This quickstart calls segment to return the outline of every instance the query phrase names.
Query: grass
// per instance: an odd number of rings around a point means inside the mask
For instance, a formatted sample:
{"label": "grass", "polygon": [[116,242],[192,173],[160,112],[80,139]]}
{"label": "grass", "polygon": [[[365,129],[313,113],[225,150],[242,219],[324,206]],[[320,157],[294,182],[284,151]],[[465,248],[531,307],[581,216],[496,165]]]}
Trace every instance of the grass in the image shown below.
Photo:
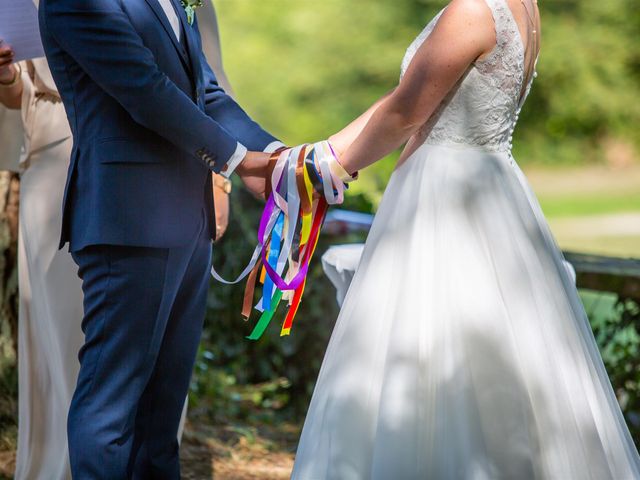
{"label": "grass", "polygon": [[[627,258],[640,258],[640,236],[616,237],[599,236],[575,237],[567,236],[559,237],[556,232],[556,237],[562,249],[566,251],[589,253],[599,255]],[[553,221],[550,226],[554,231],[558,231],[553,226]]]}
{"label": "grass", "polygon": [[604,165],[585,165],[577,167],[562,167],[532,166],[526,169],[527,176],[534,189],[559,245],[564,249],[582,252],[615,256],[640,258],[640,165],[632,165],[622,168],[610,168]]}
{"label": "grass", "polygon": [[638,185],[638,191],[633,193],[627,192],[620,193],[615,191],[607,192],[599,192],[598,194],[586,195],[541,197],[540,202],[544,212],[550,218],[554,218],[572,216],[586,216],[627,212],[640,212],[640,185]]}
{"label": "grass", "polygon": [[181,450],[182,477],[186,480],[199,480],[215,478],[221,480],[285,480],[290,478],[294,455],[301,426],[285,423],[272,426],[261,424],[249,424],[207,425],[196,420],[187,423]]}
{"label": "grass", "polygon": [[[640,258],[640,163],[619,167],[610,167],[604,164],[558,165],[529,164],[524,167],[526,175],[534,190],[554,234],[562,248],[588,253]],[[395,164],[395,156],[391,156],[376,166],[376,173],[364,170],[359,181],[352,185],[353,193],[364,193],[375,205],[380,202],[385,185],[381,179],[391,174]],[[627,225],[619,226],[625,220],[617,215],[629,214]]]}

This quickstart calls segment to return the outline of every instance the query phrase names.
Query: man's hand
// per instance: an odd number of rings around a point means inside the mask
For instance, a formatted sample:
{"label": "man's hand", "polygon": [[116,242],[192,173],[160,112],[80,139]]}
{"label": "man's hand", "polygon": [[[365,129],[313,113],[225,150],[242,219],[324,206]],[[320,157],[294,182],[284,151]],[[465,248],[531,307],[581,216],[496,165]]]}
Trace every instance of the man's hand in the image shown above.
{"label": "man's hand", "polygon": [[267,177],[269,171],[268,166],[271,154],[262,152],[253,152],[249,151],[245,157],[237,167],[236,172],[240,177],[247,189],[255,196],[260,199],[265,200],[266,185],[267,181],[271,181]]}

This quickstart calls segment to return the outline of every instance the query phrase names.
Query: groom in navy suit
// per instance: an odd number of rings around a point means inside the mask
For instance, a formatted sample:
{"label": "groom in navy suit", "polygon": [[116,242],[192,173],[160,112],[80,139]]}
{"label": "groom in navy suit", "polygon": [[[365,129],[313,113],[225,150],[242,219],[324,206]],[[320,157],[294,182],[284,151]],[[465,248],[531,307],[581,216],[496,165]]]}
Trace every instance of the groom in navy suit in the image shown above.
{"label": "groom in navy suit", "polygon": [[228,175],[235,169],[249,189],[259,196],[264,190],[268,153],[282,144],[263,130],[220,88],[203,55],[196,20],[186,14],[180,0],[40,0],[40,23],[45,52],[64,103],[75,140],[65,193],[61,247],[68,242],[83,282],[85,313],[82,326],[86,341],[79,354],[81,368],[68,419],[69,447],[73,478],[118,480],[128,478],[176,479],[180,477],[177,431],[204,320],[214,218],[210,170]]}

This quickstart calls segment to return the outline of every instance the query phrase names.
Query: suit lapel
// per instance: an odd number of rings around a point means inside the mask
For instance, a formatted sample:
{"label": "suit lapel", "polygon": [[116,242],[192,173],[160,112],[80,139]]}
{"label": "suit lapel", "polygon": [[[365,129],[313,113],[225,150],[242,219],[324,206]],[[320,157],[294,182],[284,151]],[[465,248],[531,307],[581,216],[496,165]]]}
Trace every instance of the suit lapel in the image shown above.
{"label": "suit lapel", "polygon": [[168,35],[172,42],[186,69],[189,70],[190,68],[189,60],[184,49],[176,37],[170,24],[168,19],[158,1],[159,0],[145,0],[152,10],[162,25],[167,35]]}

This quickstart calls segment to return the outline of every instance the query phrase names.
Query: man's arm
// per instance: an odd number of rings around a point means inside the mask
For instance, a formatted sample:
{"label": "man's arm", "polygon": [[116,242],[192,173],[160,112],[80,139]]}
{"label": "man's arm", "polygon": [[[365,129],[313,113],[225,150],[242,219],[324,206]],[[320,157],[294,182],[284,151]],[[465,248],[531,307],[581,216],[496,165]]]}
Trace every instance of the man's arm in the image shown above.
{"label": "man's arm", "polygon": [[112,0],[67,0],[63,1],[45,1],[41,3],[43,25],[53,38],[101,88],[119,102],[135,121],[170,141],[185,151],[202,160],[214,171],[219,172],[238,149],[238,142],[221,124],[205,113],[163,73],[158,68],[152,53],[145,45],[118,4]]}

